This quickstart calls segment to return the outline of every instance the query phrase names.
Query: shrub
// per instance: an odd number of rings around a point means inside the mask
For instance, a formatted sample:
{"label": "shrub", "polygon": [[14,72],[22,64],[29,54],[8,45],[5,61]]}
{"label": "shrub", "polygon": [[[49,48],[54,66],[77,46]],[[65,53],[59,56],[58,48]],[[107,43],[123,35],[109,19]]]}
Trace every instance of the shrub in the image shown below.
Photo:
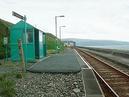
{"label": "shrub", "polygon": [[23,78],[23,74],[21,73],[17,73],[16,76],[16,78]]}
{"label": "shrub", "polygon": [[14,87],[15,85],[14,81],[10,80],[8,80],[5,78],[6,79],[3,78],[0,82],[0,95],[3,97],[14,97],[15,95],[15,91]]}
{"label": "shrub", "polygon": [[1,81],[5,80],[7,75],[6,74],[2,74],[1,76],[0,74],[0,81]]}

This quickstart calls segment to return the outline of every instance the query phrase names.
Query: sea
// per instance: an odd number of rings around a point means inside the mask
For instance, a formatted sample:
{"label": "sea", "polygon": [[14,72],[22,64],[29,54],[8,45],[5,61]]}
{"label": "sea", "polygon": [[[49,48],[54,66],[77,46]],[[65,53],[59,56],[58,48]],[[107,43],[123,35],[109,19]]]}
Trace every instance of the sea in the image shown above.
{"label": "sea", "polygon": [[112,49],[125,50],[129,50],[129,45],[107,45],[105,46],[86,46],[84,47],[88,47],[101,48]]}

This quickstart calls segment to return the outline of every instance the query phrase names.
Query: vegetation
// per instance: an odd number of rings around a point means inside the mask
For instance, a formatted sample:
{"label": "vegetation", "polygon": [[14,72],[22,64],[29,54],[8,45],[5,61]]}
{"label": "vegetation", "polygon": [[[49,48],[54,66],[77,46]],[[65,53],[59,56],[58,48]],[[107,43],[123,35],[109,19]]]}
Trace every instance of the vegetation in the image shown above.
{"label": "vegetation", "polygon": [[19,72],[11,72],[9,73],[0,74],[0,97],[15,97],[16,92],[15,89],[15,80],[13,79],[19,78],[17,79],[21,78],[19,79],[24,78],[22,77],[26,75]]}
{"label": "vegetation", "polygon": [[[46,33],[46,41],[47,49],[48,53],[55,53],[57,49],[59,53],[61,51],[64,49],[64,45],[62,41],[61,43],[61,40],[56,38],[55,36],[50,33]],[[57,48],[56,49],[56,47],[57,47]]]}
{"label": "vegetation", "polygon": [[56,37],[53,35],[49,33],[46,33],[46,40],[47,48],[48,50],[55,49],[56,41]]}
{"label": "vegetation", "polygon": [[20,79],[23,78],[24,74],[19,72],[20,73],[16,73],[16,78]]}
{"label": "vegetation", "polygon": [[19,70],[21,66],[18,64],[20,63],[17,63],[8,61],[6,62],[0,66],[0,68],[4,68],[5,68],[5,72],[4,69],[2,70],[4,71],[0,72],[0,97],[15,97],[16,91],[15,90],[15,86],[17,79],[21,79],[21,78],[25,77],[25,73],[20,72]]}
{"label": "vegetation", "polygon": [[[5,51],[5,47],[3,43],[3,41],[4,37],[8,37],[8,43],[9,41],[9,36],[10,32],[9,34],[10,30],[9,32],[10,27],[14,24],[8,22],[1,19],[0,20],[0,59],[3,58],[5,58],[5,54],[6,56]],[[7,48],[8,50],[7,54],[9,57],[10,50],[9,46],[7,44]]]}
{"label": "vegetation", "polygon": [[15,82],[13,80],[9,80],[8,77],[10,75],[6,74],[1,74],[0,77],[0,96],[5,97],[14,97],[16,93],[15,92],[15,87],[14,89],[15,85]]}

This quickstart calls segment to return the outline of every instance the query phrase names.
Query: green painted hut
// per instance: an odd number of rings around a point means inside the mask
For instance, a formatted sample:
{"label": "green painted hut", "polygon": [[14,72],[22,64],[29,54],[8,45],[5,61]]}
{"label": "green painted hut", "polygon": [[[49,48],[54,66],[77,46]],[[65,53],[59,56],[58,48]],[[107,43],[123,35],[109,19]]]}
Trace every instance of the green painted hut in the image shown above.
{"label": "green painted hut", "polygon": [[25,21],[21,21],[17,23],[11,27],[10,43],[11,51],[11,59],[14,61],[20,60],[18,45],[18,41],[21,40],[22,40],[22,47],[24,52],[24,56],[25,60],[30,61],[35,61],[35,59],[37,59],[45,57],[44,52],[45,54],[44,49],[45,49],[47,48],[43,45],[47,45],[46,44],[44,37],[44,34],[45,36],[44,32],[36,28],[29,24],[24,22]]}

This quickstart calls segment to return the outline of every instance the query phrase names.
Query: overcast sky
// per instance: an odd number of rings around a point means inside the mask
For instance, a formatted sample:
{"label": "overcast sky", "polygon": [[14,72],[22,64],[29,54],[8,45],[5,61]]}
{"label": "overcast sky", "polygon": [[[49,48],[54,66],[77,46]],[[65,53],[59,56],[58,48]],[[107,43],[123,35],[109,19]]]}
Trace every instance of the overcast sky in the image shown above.
{"label": "overcast sky", "polygon": [[73,38],[94,39],[115,40],[129,41],[129,0],[0,0],[0,18],[7,20],[13,23],[15,23],[19,21],[20,20],[16,18],[11,15],[13,10],[23,15],[25,14],[27,17],[27,22],[46,32],[50,33],[55,34],[55,29],[54,20],[55,16],[61,15],[65,15],[65,17],[63,18],[58,18],[58,26],[62,26],[65,25],[66,27],[62,29],[62,37],[65,38]]}

